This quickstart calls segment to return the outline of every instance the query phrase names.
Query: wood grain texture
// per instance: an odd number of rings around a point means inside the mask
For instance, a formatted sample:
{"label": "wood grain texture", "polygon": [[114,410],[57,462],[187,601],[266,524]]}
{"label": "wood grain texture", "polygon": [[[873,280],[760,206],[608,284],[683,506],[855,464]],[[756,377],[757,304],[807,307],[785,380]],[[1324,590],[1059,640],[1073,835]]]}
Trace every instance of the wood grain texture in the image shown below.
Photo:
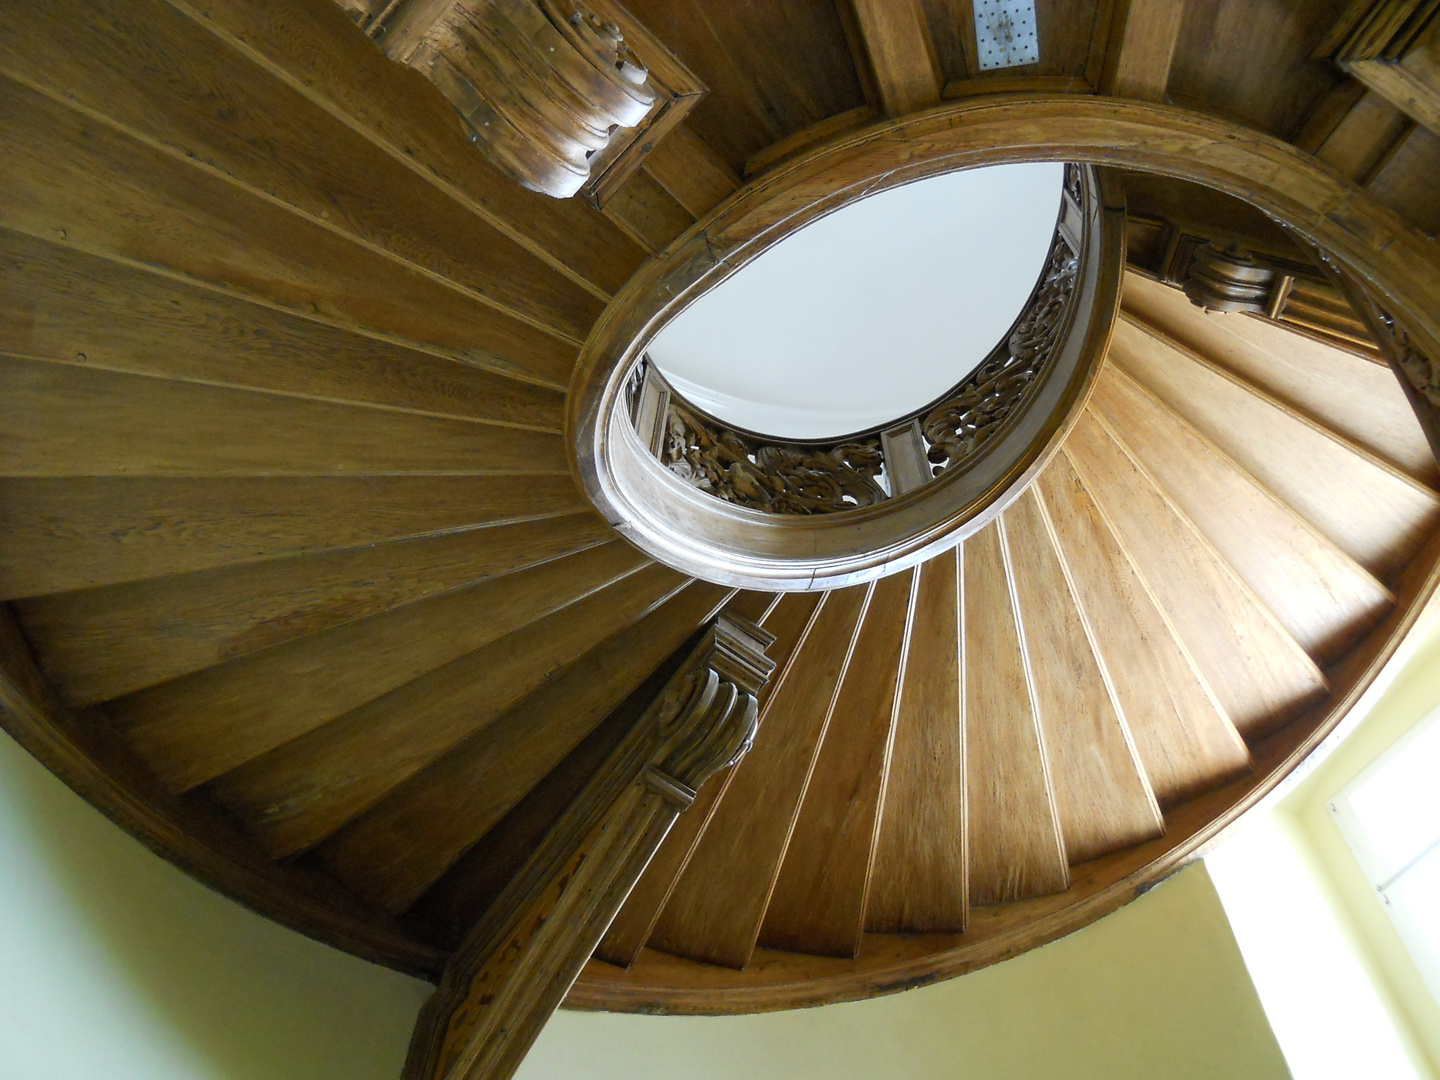
{"label": "wood grain texture", "polygon": [[1366,191],[1383,205],[1392,209],[1415,227],[1432,238],[1440,234],[1440,193],[1433,181],[1440,164],[1440,134],[1422,127],[1414,127],[1393,145],[1393,149],[1366,180]]}
{"label": "wood grain texture", "polygon": [[680,123],[646,155],[642,168],[689,213],[699,219],[739,188],[740,182],[733,169],[687,123]]}
{"label": "wood grain texture", "polygon": [[1363,455],[1346,442],[1287,410],[1154,332],[1122,321],[1114,334],[1110,357],[1125,371],[1158,396],[1214,444],[1380,580],[1387,583],[1409,561],[1440,518],[1440,500],[1406,476],[1398,475]]}
{"label": "wood grain texture", "polygon": [[895,729],[865,917],[867,931],[900,933],[959,933],[965,929],[968,906],[964,750],[960,703],[959,548],[930,559],[918,568],[910,640],[896,707]]}
{"label": "wood grain texture", "polygon": [[940,103],[943,83],[921,0],[841,0],[851,2],[886,114],[900,115]]}
{"label": "wood grain texture", "polygon": [[536,255],[602,298],[618,289],[643,259],[643,253],[582,200],[557,200],[523,189],[476,152],[448,101],[425,78],[390,60],[363,36],[336,4],[295,4],[282,0],[209,0],[201,7],[177,0],[173,5],[265,72],[298,92]]}
{"label": "wood grain texture", "polygon": [[[575,360],[578,338],[558,337],[504,314],[232,184],[0,76],[0,137],[8,149],[0,164],[0,225],[130,264],[139,264],[212,289],[262,301],[292,312],[440,349],[487,367],[563,387]],[[163,228],[134,229],[136,220],[165,223]]]}
{"label": "wood grain texture", "polygon": [[[697,795],[696,803],[679,817],[607,932],[595,954],[604,961],[624,967],[632,965],[644,947],[664,907],[699,843],[733,776],[733,768],[720,771]],[[776,671],[760,695],[759,723],[763,726],[775,691],[794,667],[793,661],[818,608],[823,594],[791,593],[780,596],[778,604],[767,613],[762,625],[777,637],[766,653],[777,663]]]}
{"label": "wood grain texture", "polygon": [[394,690],[246,764],[208,786],[208,792],[241,818],[274,858],[287,857],[324,839],[427,764],[493,721],[600,642],[672,598],[689,580],[664,567],[652,565]]}
{"label": "wood grain texture", "polygon": [[10,8],[0,17],[0,71],[176,155],[176,167],[189,160],[324,227],[518,319],[569,338],[583,337],[601,308],[598,299],[293,89],[263,72],[163,0],[121,0],[100,10],[65,0],[46,9]]}
{"label": "wood grain texture", "polygon": [[1366,92],[1357,99],[1314,151],[1317,157],[1347,177],[1363,185],[1392,152],[1397,141],[1408,133],[1412,123],[1403,113],[1377,94]]}
{"label": "wood grain texture", "polygon": [[876,583],[849,663],[762,923],[759,942],[768,947],[828,956],[855,957],[859,949],[895,724],[897,690],[905,660],[914,570],[885,577]]}
{"label": "wood grain texture", "polygon": [[1131,732],[1147,778],[1162,808],[1172,806],[1245,770],[1250,760],[1246,747],[1183,649],[1066,456],[1057,457],[1038,481],[1037,489],[1073,593],[1087,622],[1096,633],[1095,650]]}
{"label": "wood grain texture", "polygon": [[1175,0],[1120,0],[1112,16],[1111,43],[1101,83],[1102,92],[1156,102],[1163,100],[1181,27],[1184,4]]}
{"label": "wood grain texture", "polygon": [[964,656],[963,695],[970,904],[979,906],[1044,895],[1068,888],[1069,877],[1027,658],[1027,645],[1017,618],[1013,581],[999,524],[995,522],[966,540],[962,549],[964,583],[962,625]]}
{"label": "wood grain texture", "polygon": [[568,472],[563,440],[554,434],[385,410],[373,409],[97,370],[80,364],[39,361],[0,354],[0,421],[8,435],[0,450],[0,476],[277,476],[281,475],[538,473],[556,475]]}
{"label": "wood grain texture", "polygon": [[1160,835],[1165,828],[1125,720],[1093,648],[1094,631],[1087,625],[1070,588],[1035,492],[1028,491],[1002,517],[1002,530],[1014,580],[1016,605],[1029,658],[1036,704],[1065,852],[1070,863],[1079,863]]}
{"label": "wood grain texture", "polygon": [[569,476],[376,476],[368,477],[178,478],[120,477],[88,478],[0,478],[0,595],[10,598],[109,585],[278,558],[582,512],[587,506]]}
{"label": "wood grain texture", "polygon": [[495,825],[656,669],[726,603],[730,590],[698,582],[656,610],[595,647],[490,724],[411,777],[325,843],[318,852],[326,866],[359,895],[394,913],[405,910],[471,846]]}
{"label": "wood grain texture", "polygon": [[115,700],[108,710],[163,782],[177,791],[193,787],[492,642],[641,569],[649,560],[617,542],[522,572],[438,596],[251,654]]}
{"label": "wood grain texture", "polygon": [[606,205],[604,213],[648,252],[659,251],[694,223],[695,218],[642,168],[636,172],[615,191]]}
{"label": "wood grain texture", "polygon": [[557,432],[562,428],[563,398],[558,392],[441,357],[339,329],[195,287],[14,232],[0,231],[0,351],[43,359],[78,362],[94,368],[319,399],[335,403],[372,405],[447,417],[490,421]]}
{"label": "wood grain texture", "polygon": [[1317,666],[1198,531],[1115,440],[1091,410],[1075,426],[1065,450],[1151,591],[1237,730],[1248,738],[1271,732],[1329,688]]}
{"label": "wood grain texture", "polygon": [[858,634],[870,589],[869,585],[829,592],[796,657],[794,669],[776,693],[752,751],[735,770],[722,800],[653,930],[650,947],[733,968],[744,968],[753,950],[843,675]]}
{"label": "wood grain texture", "polygon": [[294,639],[594,547],[614,539],[614,531],[597,516],[586,514],[375,545],[339,552],[291,558],[35,598],[16,604],[17,613],[49,679],[68,702],[97,703]]}
{"label": "wood grain texture", "polygon": [[1304,650],[1323,664],[1334,660],[1383,616],[1394,599],[1387,589],[1199,435],[1158,400],[1113,366],[1105,369],[1091,403],[1111,434],[1192,522]]}
{"label": "wood grain texture", "polygon": [[1123,309],[1141,323],[1161,332],[1169,339],[1254,386],[1299,415],[1334,432],[1431,488],[1440,489],[1440,470],[1396,378],[1387,367],[1280,328],[1262,319],[1208,317],[1179,291],[1128,273],[1124,285]]}

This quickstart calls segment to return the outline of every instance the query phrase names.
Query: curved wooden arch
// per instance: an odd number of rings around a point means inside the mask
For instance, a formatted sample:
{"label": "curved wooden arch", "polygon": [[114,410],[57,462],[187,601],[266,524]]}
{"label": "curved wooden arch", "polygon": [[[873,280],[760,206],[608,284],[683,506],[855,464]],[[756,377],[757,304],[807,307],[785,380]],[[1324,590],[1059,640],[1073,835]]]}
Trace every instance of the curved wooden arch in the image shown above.
{"label": "curved wooden arch", "polygon": [[[1096,97],[1008,95],[954,103],[848,134],[758,179],[726,201],[640,270],[608,307],[589,340],[641,331],[633,321],[639,296],[697,280],[696,263],[714,264],[775,230],[854,198],[855,186],[887,187],[939,171],[1020,161],[1077,161],[1160,174],[1212,187],[1249,203],[1289,228],[1381,297],[1421,345],[1440,355],[1440,248],[1318,160],[1271,136],[1218,118],[1161,105]],[[867,933],[858,960],[838,960],[759,949],[743,973],[646,951],[628,972],[593,960],[566,1000],[570,1007],[654,1013],[724,1013],[765,1011],[866,998],[964,974],[1064,936],[1125,904],[1188,862],[1266,795],[1324,741],[1382,673],[1440,582],[1440,536],[1426,544],[1397,597],[1394,611],[1334,673],[1331,699],[1255,746],[1253,774],[1192,801],[1168,818],[1165,837],[1074,868],[1073,887],[1063,894],[973,912],[974,924],[964,935],[909,936]],[[573,465],[584,483],[575,447],[594,406],[596,352],[587,346],[571,385],[567,419]]]}

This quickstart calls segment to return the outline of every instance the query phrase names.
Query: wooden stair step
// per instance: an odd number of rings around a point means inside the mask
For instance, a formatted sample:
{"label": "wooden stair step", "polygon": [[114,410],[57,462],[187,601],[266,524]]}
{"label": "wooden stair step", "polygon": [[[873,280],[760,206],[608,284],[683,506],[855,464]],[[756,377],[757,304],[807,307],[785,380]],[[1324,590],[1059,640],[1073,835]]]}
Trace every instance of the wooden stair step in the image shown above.
{"label": "wooden stair step", "polygon": [[1098,382],[1091,403],[1109,429],[1270,610],[1301,647],[1323,664],[1336,658],[1384,615],[1394,601],[1389,590],[1221,453],[1166,406],[1118,369],[1108,365]]}
{"label": "wooden stair step", "polygon": [[1013,575],[998,521],[965,540],[962,550],[963,597],[964,719],[970,905],[986,905],[1047,895],[1065,890],[1069,884],[1068,866],[1056,813],[1024,640],[1017,616]]}
{"label": "wooden stair step", "polygon": [[794,669],[776,693],[752,749],[734,770],[724,796],[652,931],[650,947],[704,962],[741,970],[752,954],[840,685],[861,625],[871,587],[856,586],[827,593],[796,657]]}
{"label": "wooden stair step", "polygon": [[[612,923],[596,952],[597,958],[622,967],[631,967],[644,947],[664,907],[727,790],[734,771],[732,767],[719,772],[698,791],[695,803],[681,814]],[[793,661],[822,600],[822,593],[790,593],[781,595],[761,624],[777,637],[767,653],[776,664],[775,672],[758,697],[758,723],[763,727],[775,692],[794,668]]]}
{"label": "wooden stair step", "polygon": [[907,648],[914,570],[894,574],[876,582],[821,745],[762,925],[758,943],[767,947],[850,959],[858,955],[895,722],[896,694]]}
{"label": "wooden stair step", "polygon": [[242,765],[209,785],[206,791],[241,818],[273,858],[284,858],[318,843],[381,799],[400,783],[500,716],[594,646],[673,597],[689,580],[667,568],[652,564],[558,610]]}
{"label": "wooden stair step", "polygon": [[1087,411],[1076,425],[1064,449],[1143,578],[1237,730],[1247,738],[1268,734],[1329,690],[1318,667],[1150,478],[1142,472],[1093,412]]}
{"label": "wooden stair step", "polygon": [[1162,835],[1165,823],[1146,779],[1132,737],[1093,645],[1095,631],[1086,624],[1034,491],[1027,491],[1002,517],[1002,530],[1014,580],[1016,605],[1031,669],[1035,699],[1061,832],[1068,861],[1077,863]]}
{"label": "wooden stair step", "polygon": [[1130,273],[1125,277],[1123,301],[1127,313],[1178,343],[1248,382],[1291,409],[1367,449],[1431,488],[1440,488],[1440,468],[1390,366],[1314,340],[1258,318],[1216,318],[1195,307],[1182,292]]}
{"label": "wooden stair step", "polygon": [[318,853],[326,866],[359,895],[394,913],[404,911],[470,847],[495,825],[690,636],[713,617],[731,594],[722,587],[697,582],[668,602],[583,655],[505,713],[404,782],[323,844]]}
{"label": "wooden stair step", "polygon": [[1161,807],[1172,806],[1246,770],[1250,753],[1164,618],[1126,552],[1109,527],[1065,453],[1056,456],[1035,486],[1084,617],[1096,634],[1096,651],[1133,737],[1147,779]]}
{"label": "wooden stair step", "polygon": [[533,622],[641,570],[650,561],[623,543],[613,542],[564,559],[416,603],[274,647],[117,699],[107,709],[163,783],[177,792],[202,783]]}
{"label": "wooden stair step", "polygon": [[965,803],[965,772],[961,715],[959,611],[959,548],[930,559],[919,567],[907,652],[896,704],[895,731],[866,909],[866,927],[869,931],[907,933],[961,932],[965,929],[968,906]]}
{"label": "wooden stair step", "polygon": [[82,704],[103,701],[313,633],[587,550],[614,539],[614,531],[596,514],[579,515],[393,542],[358,549],[286,559],[22,600],[13,605],[44,671],[67,702]]}
{"label": "wooden stair step", "polygon": [[563,395],[556,390],[303,318],[273,308],[216,293],[20,233],[0,229],[0,273],[7,275],[7,302],[24,305],[26,321],[0,323],[0,351],[56,361],[79,360],[93,368],[319,399],[339,404],[373,405],[450,418],[497,422],[559,433],[563,428]]}
{"label": "wooden stair step", "polygon": [[1350,444],[1282,408],[1176,344],[1122,315],[1114,330],[1108,357],[1164,402],[1218,448],[1380,580],[1389,585],[1440,521],[1440,498],[1405,475],[1393,472],[1361,454]]}
{"label": "wooden stair step", "polygon": [[6,599],[147,580],[272,559],[361,547],[371,544],[583,512],[589,507],[569,476],[372,476],[366,477],[168,478],[140,477],[66,478],[0,478],[0,502],[7,510],[0,522],[0,598]]}

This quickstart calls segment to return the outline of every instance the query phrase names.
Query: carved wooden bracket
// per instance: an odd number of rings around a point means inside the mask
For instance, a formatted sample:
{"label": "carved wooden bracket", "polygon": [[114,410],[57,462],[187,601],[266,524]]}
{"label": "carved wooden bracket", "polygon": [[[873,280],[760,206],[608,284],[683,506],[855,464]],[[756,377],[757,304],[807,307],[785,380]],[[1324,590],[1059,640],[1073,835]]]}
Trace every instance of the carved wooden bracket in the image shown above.
{"label": "carved wooden bracket", "polygon": [[1440,134],[1440,6],[1432,0],[1372,0],[1368,3],[1352,3],[1315,55],[1332,57],[1339,66],[1382,97],[1436,134]]}
{"label": "carved wooden bracket", "polygon": [[528,187],[561,199],[582,191],[598,204],[631,174],[658,139],[676,125],[707,88],[615,0],[391,0],[337,0],[391,58],[423,73],[453,104],[471,138],[494,163]]}
{"label": "carved wooden bracket", "polygon": [[757,723],[757,696],[775,667],[764,651],[775,640],[767,631],[737,616],[720,614],[685,662],[463,942],[447,966],[439,987],[420,1014],[404,1073],[405,1080],[501,1080],[512,1075],[552,1012],[557,1008],[675,820],[710,774],[737,761],[751,747]]}

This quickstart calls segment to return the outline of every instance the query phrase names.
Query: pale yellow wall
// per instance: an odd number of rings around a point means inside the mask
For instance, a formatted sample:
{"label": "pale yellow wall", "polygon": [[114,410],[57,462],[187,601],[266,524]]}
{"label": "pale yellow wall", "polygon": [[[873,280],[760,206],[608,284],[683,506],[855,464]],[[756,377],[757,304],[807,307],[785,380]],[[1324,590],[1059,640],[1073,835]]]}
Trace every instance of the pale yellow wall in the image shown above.
{"label": "pale yellow wall", "polygon": [[519,1074],[519,1080],[981,1080],[1266,1080],[1289,1076],[1204,866],[1197,864],[1110,917],[1059,942],[957,980],[873,1000],[784,1013],[722,1018],[686,1018],[562,1012],[553,1017]]}
{"label": "pale yellow wall", "polygon": [[429,985],[338,953],[267,921],[212,892],[160,860],[84,804],[7,737],[0,735],[0,1080],[396,1080],[414,1019]]}

